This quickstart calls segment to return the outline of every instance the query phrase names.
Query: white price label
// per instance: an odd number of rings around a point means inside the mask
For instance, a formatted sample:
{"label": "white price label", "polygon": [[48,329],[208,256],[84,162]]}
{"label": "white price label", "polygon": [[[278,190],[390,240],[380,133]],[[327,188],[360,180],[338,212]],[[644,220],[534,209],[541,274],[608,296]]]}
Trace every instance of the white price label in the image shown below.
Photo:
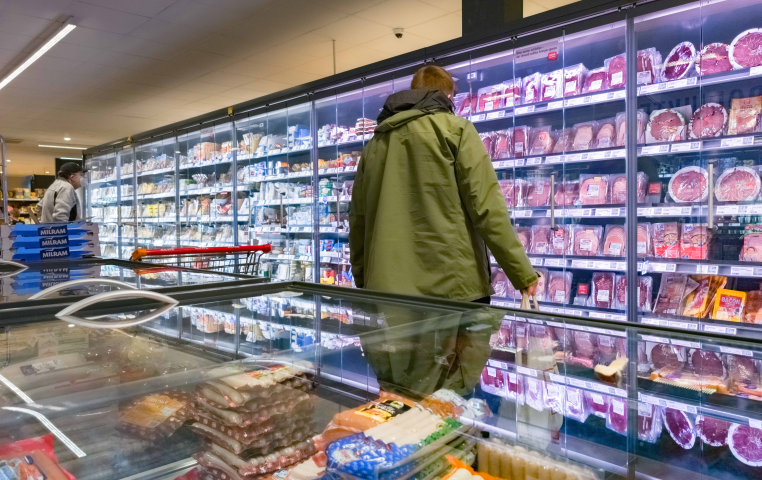
{"label": "white price label", "polygon": [[739,206],[737,205],[724,205],[722,206],[717,206],[716,210],[716,214],[719,215],[737,215],[739,212]]}
{"label": "white price label", "polygon": [[614,95],[613,91],[608,93],[596,94],[591,96],[591,103],[596,103],[605,102],[614,99]]}
{"label": "white price label", "polygon": [[543,264],[543,259],[541,258],[530,258],[530,263],[535,266],[542,266]]}
{"label": "white price label", "polygon": [[572,260],[571,267],[574,268],[580,268],[587,269],[594,268],[594,263],[593,261],[581,260]]}
{"label": "white price label", "polygon": [[732,335],[736,334],[737,329],[733,327],[727,327],[712,325],[704,325],[704,331],[709,332],[715,333],[728,334]]}
{"label": "white price label", "polygon": [[697,151],[701,149],[701,141],[693,141],[695,142],[678,143],[672,145],[670,151],[674,153],[680,152],[693,151]]}
{"label": "white price label", "polygon": [[515,115],[521,115],[525,114],[532,113],[536,110],[534,105],[528,105],[530,106],[519,107],[515,108]]}
{"label": "white price label", "polygon": [[544,261],[544,266],[549,267],[563,267],[565,261],[562,259],[556,259],[546,258]]}
{"label": "white price label", "polygon": [[670,145],[656,145],[654,146],[647,146],[642,148],[641,155],[647,155],[660,154],[669,153],[670,149]]}
{"label": "white price label", "polygon": [[509,161],[504,161],[503,164],[504,167],[514,167],[517,161],[518,160],[507,160]]}
{"label": "white price label", "polygon": [[753,357],[753,353],[749,350],[745,350],[731,347],[720,346],[720,351],[723,353],[744,356],[749,357]]}
{"label": "white price label", "polygon": [[752,267],[742,267],[734,266],[732,267],[731,268],[731,276],[754,276],[754,268]]}
{"label": "white price label", "polygon": [[564,104],[568,107],[571,107],[589,104],[593,101],[591,96],[586,96],[584,97],[579,97],[567,99]]}
{"label": "white price label", "polygon": [[513,212],[515,218],[528,218],[532,217],[532,211],[530,210],[517,210]]}
{"label": "white price label", "polygon": [[555,101],[549,102],[547,106],[547,110],[552,110],[559,109],[563,108],[563,100],[559,100],[561,101]]}
{"label": "white price label", "polygon": [[688,79],[686,78],[687,79],[683,79],[672,81],[667,83],[667,89],[677,89],[686,87],[688,84]]}
{"label": "white price label", "polygon": [[654,213],[654,208],[640,207],[638,208],[637,209],[637,215],[640,216],[652,216]]}
{"label": "white price label", "polygon": [[638,95],[644,95],[658,91],[658,84],[653,84],[651,85],[646,85],[638,88]]}
{"label": "white price label", "polygon": [[621,99],[625,98],[626,94],[625,90],[619,90],[621,91],[614,92],[614,98],[617,99]]}
{"label": "white price label", "polygon": [[607,314],[600,312],[591,311],[589,314],[589,316],[590,318],[607,319]]}
{"label": "white price label", "polygon": [[654,272],[665,272],[674,273],[676,270],[676,264],[672,263],[651,263],[650,270]]}
{"label": "white price label", "polygon": [[749,136],[746,137],[725,138],[721,140],[721,148],[737,147],[754,146],[754,136]]}
{"label": "white price label", "polygon": [[494,368],[488,367],[486,368],[488,376],[495,377],[496,377],[496,371]]}
{"label": "white price label", "polygon": [[567,162],[573,162],[580,161],[582,158],[581,154],[571,154],[569,155],[565,155],[564,157],[564,161]]}
{"label": "white price label", "polygon": [[530,158],[527,158],[526,160],[526,164],[529,165],[538,165],[542,163],[542,157],[534,157]]}
{"label": "white price label", "polygon": [[717,274],[718,272],[719,267],[717,265],[713,265],[699,264],[696,269],[696,273],[703,274]]}
{"label": "white price label", "polygon": [[502,111],[491,112],[487,114],[486,115],[486,120],[488,120],[502,118],[505,116],[505,111],[500,110]]}
{"label": "white price label", "polygon": [[516,367],[517,372],[526,375],[534,377],[536,376],[536,374],[535,370],[528,368],[520,366]]}
{"label": "white price label", "polygon": [[[762,421],[753,419],[749,419],[749,426],[753,427],[751,428],[762,429]],[[762,67],[758,67],[758,68],[762,68]]]}
{"label": "white price label", "polygon": [[526,161],[522,158],[523,159],[516,159],[515,162],[515,166],[523,166],[525,162]]}
{"label": "white price label", "polygon": [[698,330],[698,325],[694,323],[681,322],[675,321],[668,321],[668,325],[666,326],[673,328],[689,330]]}
{"label": "white price label", "polygon": [[485,120],[486,116],[485,114],[481,114],[473,116],[471,118],[472,123],[473,122],[480,122]]}
{"label": "white price label", "polygon": [[749,75],[752,76],[762,75],[762,66],[758,66],[750,68]]}
{"label": "white price label", "polygon": [[553,156],[550,156],[546,157],[545,162],[546,164],[551,163],[559,163],[563,161],[563,156],[561,155],[557,155]]}

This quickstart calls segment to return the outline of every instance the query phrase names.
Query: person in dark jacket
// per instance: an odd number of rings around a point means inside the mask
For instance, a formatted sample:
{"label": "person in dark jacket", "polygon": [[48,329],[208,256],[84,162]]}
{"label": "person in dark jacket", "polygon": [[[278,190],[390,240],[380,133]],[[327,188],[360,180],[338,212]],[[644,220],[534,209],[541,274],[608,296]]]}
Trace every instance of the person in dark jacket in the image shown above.
{"label": "person in dark jacket", "polygon": [[490,159],[473,124],[466,119],[454,115],[452,101],[454,86],[451,75],[441,67],[427,65],[415,72],[410,89],[389,95],[379,116],[374,136],[364,149],[353,186],[349,239],[352,271],[357,287],[396,293],[429,296],[465,301],[488,302],[492,292],[487,246],[515,288],[534,295],[538,278],[511,224],[506,204]]}

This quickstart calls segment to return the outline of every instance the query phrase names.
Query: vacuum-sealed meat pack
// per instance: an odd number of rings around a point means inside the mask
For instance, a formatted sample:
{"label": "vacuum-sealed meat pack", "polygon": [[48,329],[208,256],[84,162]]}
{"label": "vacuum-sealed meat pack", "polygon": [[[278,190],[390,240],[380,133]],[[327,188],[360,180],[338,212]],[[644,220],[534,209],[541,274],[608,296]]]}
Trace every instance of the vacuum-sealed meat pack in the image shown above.
{"label": "vacuum-sealed meat pack", "polygon": [[580,256],[600,256],[601,241],[603,230],[603,226],[583,225],[576,225],[569,225],[571,242],[569,255]]}
{"label": "vacuum-sealed meat pack", "polygon": [[584,174],[580,176],[580,193],[579,200],[581,205],[600,205],[609,203],[609,175],[604,175]]}

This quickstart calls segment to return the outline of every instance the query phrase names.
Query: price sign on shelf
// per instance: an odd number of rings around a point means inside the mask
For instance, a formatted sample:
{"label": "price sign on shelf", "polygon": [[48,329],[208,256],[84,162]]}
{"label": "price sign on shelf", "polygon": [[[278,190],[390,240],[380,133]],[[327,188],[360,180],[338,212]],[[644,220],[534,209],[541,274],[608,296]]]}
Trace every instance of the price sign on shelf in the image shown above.
{"label": "price sign on shelf", "polygon": [[563,100],[559,100],[561,101],[555,101],[549,102],[547,106],[547,110],[552,110],[559,109],[563,108]]}
{"label": "price sign on shelf", "polygon": [[543,264],[543,259],[541,258],[530,258],[530,263],[535,266],[542,266]]}
{"label": "price sign on shelf", "polygon": [[754,276],[755,270],[753,267],[748,267],[732,266],[730,276]]}
{"label": "price sign on shelf", "polygon": [[701,141],[693,141],[695,142],[678,143],[672,144],[670,150],[672,153],[676,153],[690,151],[697,151],[701,149]]}
{"label": "price sign on shelf", "polygon": [[480,114],[472,117],[472,122],[480,122],[485,120],[486,119],[486,115],[484,114]]}
{"label": "price sign on shelf", "polygon": [[748,136],[746,137],[722,138],[720,148],[740,147],[753,146],[754,144],[754,136]]}
{"label": "price sign on shelf", "polygon": [[559,163],[563,161],[562,158],[564,157],[560,155],[556,155],[554,156],[550,156],[546,157],[545,162],[546,164],[553,163]]}
{"label": "price sign on shelf", "polygon": [[733,327],[728,327],[713,325],[704,325],[704,331],[707,332],[726,334],[733,335],[737,333],[737,329]]}
{"label": "price sign on shelf", "polygon": [[504,118],[505,114],[505,111],[501,110],[502,111],[491,112],[486,114],[486,120],[496,119],[500,118]]}
{"label": "price sign on shelf", "polygon": [[544,260],[544,266],[549,267],[562,267],[565,265],[565,261],[562,259],[555,259],[547,258],[545,259]]}
{"label": "price sign on shelf", "polygon": [[571,265],[572,268],[581,268],[585,269],[596,268],[594,267],[594,263],[593,261],[574,259],[576,260],[572,260]]}
{"label": "price sign on shelf", "polygon": [[654,208],[646,207],[641,207],[637,208],[637,215],[640,216],[653,216],[654,214]]}
{"label": "price sign on shelf", "polygon": [[614,95],[613,91],[608,93],[596,94],[591,96],[591,103],[596,103],[605,102],[614,99]]}
{"label": "price sign on shelf", "polygon": [[752,76],[762,75],[762,66],[758,66],[750,68],[749,75]]}
{"label": "price sign on shelf", "polygon": [[739,205],[723,205],[716,207],[716,215],[737,215],[739,212]]}
{"label": "price sign on shelf", "polygon": [[564,104],[568,107],[571,107],[589,104],[593,101],[591,96],[586,96],[584,97],[579,97],[567,99]]}
{"label": "price sign on shelf", "polygon": [[536,110],[534,105],[531,105],[527,106],[519,107],[515,108],[515,115],[522,115],[532,113]]}
{"label": "price sign on shelf", "polygon": [[663,272],[674,273],[676,270],[676,264],[672,263],[651,263],[650,270],[654,272]]}
{"label": "price sign on shelf", "polygon": [[569,155],[565,155],[564,157],[564,161],[567,162],[573,162],[580,161],[582,158],[581,154],[571,154]]}
{"label": "price sign on shelf", "polygon": [[669,153],[670,149],[670,145],[657,145],[653,146],[648,146],[642,147],[641,155],[649,155]]}
{"label": "price sign on shelf", "polygon": [[720,352],[728,354],[737,355],[749,357],[753,357],[752,351],[748,350],[731,347],[720,346]]}
{"label": "price sign on shelf", "polygon": [[717,265],[713,265],[699,264],[696,269],[696,273],[703,274],[710,274],[714,275],[718,274],[719,267]]}
{"label": "price sign on shelf", "polygon": [[542,157],[534,157],[530,158],[527,158],[526,160],[526,164],[529,165],[538,165],[542,163]]}

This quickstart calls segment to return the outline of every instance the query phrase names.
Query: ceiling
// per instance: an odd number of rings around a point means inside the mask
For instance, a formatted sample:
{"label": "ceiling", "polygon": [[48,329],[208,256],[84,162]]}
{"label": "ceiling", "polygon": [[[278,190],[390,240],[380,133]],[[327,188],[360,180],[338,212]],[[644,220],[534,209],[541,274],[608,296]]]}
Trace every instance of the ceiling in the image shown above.
{"label": "ceiling", "polygon": [[[332,40],[336,40],[336,70],[341,72],[461,36],[461,0],[0,0],[0,77],[7,75],[56,23],[70,16],[78,27],[0,92],[0,135],[18,142],[8,145],[8,173],[15,176],[50,171],[54,156],[79,157],[79,151],[38,148],[38,144],[93,146],[292,87],[333,74]],[[524,0],[526,16],[562,5],[570,0]],[[395,38],[392,28],[405,28],[402,39]]]}

